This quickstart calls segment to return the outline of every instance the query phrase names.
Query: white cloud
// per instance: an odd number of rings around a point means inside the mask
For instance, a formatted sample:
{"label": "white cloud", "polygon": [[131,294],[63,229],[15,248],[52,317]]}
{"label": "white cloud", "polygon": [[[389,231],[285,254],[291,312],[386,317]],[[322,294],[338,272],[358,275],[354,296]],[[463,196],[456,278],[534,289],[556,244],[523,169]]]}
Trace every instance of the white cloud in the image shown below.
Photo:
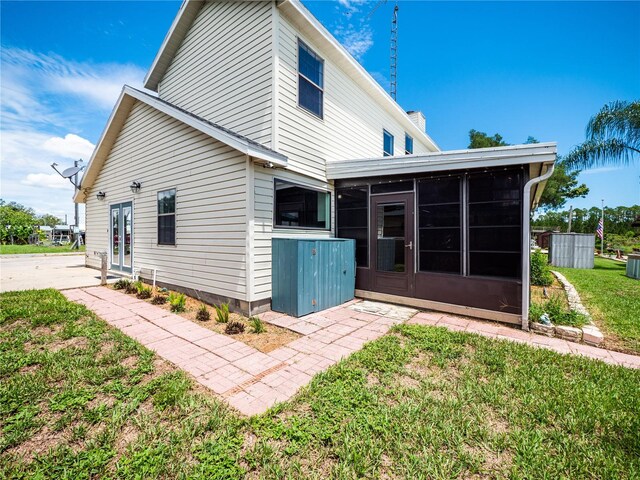
{"label": "white cloud", "polygon": [[140,87],[145,71],[134,65],[72,61],[55,54],[45,54],[2,45],[0,56],[0,115],[2,120],[0,128],[0,197],[18,202],[33,208],[39,213],[51,213],[64,218],[65,213],[72,219],[74,187],[50,168],[51,163],[58,163],[61,170],[73,165],[71,160],[82,158],[87,161],[95,148],[87,131],[100,132],[124,84]]}
{"label": "white cloud", "polygon": [[371,30],[367,28],[358,29],[351,28],[347,32],[342,34],[341,42],[349,52],[357,59],[361,59],[364,54],[373,46],[373,35]]}
{"label": "white cloud", "polygon": [[51,189],[69,189],[71,183],[56,173],[49,174],[39,173],[29,173],[20,183],[23,185]]}
{"label": "white cloud", "polygon": [[581,171],[580,174],[583,175],[589,175],[598,174],[619,170],[625,167],[599,167],[601,168],[597,168]]}
{"label": "white cloud", "polygon": [[54,137],[50,138],[44,142],[43,147],[44,149],[61,157],[73,159],[83,159],[87,162],[94,149],[93,143],[86,139],[74,134],[67,134],[64,138],[58,137]]}

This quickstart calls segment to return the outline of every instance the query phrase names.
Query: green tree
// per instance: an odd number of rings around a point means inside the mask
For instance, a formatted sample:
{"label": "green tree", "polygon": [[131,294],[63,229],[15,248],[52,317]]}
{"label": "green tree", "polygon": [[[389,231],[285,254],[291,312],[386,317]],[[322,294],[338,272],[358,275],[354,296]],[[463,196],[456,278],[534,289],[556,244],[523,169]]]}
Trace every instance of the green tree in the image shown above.
{"label": "green tree", "polygon": [[629,165],[640,158],[640,100],[630,102],[624,101],[616,101],[604,106],[597,114],[592,117],[587,126],[586,133],[586,141],[576,147],[566,156],[565,161],[568,167],[574,169],[595,167],[609,165]]}
{"label": "green tree", "polygon": [[27,243],[29,237],[34,231],[34,226],[37,223],[34,210],[24,206],[15,202],[6,203],[4,200],[0,199],[0,241],[3,243],[17,243],[22,244]]}
{"label": "green tree", "polygon": [[470,142],[468,148],[472,149],[481,148],[485,148],[503,146],[509,145],[503,141],[503,137],[497,133],[490,137],[486,133],[478,131],[473,129],[469,131],[469,136]]}
{"label": "green tree", "polygon": [[47,226],[52,227],[56,227],[54,226],[62,223],[62,220],[60,218],[50,214],[45,214],[40,216],[37,220],[39,225],[42,226],[46,225]]}
{"label": "green tree", "polygon": [[[541,197],[538,207],[544,210],[558,209],[565,205],[567,199],[572,198],[585,197],[589,191],[588,187],[584,184],[578,185],[577,177],[580,170],[568,171],[560,158],[556,163],[553,175],[547,181],[546,186]],[[496,133],[493,137],[489,137],[486,133],[477,131],[473,129],[469,132],[470,143],[468,148],[483,148],[510,145],[504,141],[502,136]],[[536,138],[529,136],[525,143],[528,144],[534,144],[539,143]]]}

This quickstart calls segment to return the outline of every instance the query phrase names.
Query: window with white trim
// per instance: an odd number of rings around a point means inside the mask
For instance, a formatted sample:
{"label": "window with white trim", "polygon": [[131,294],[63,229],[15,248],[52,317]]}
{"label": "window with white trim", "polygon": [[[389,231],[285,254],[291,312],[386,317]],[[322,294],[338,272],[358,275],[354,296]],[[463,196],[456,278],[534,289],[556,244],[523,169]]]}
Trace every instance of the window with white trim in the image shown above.
{"label": "window with white trim", "polygon": [[299,106],[323,119],[323,92],[324,61],[304,43],[298,40],[298,100]]}
{"label": "window with white trim", "polygon": [[158,192],[157,197],[157,206],[158,220],[157,224],[158,228],[158,245],[176,245],[175,239],[176,221],[175,213],[176,203],[176,189],[174,188]]}
{"label": "window with white trim", "polygon": [[413,154],[413,138],[405,132],[405,154]]}
{"label": "window with white trim", "polygon": [[291,228],[330,229],[330,192],[315,189],[278,179],[274,179],[274,225],[278,227]]}
{"label": "window with white trim", "polygon": [[383,156],[393,156],[394,152],[394,136],[389,132],[383,129]]}

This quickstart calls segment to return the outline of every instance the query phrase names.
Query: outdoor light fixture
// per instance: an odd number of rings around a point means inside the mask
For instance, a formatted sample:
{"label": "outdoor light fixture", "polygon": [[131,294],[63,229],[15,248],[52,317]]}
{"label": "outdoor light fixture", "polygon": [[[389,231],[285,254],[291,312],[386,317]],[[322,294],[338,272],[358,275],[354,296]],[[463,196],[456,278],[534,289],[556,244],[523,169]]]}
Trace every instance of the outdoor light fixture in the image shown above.
{"label": "outdoor light fixture", "polygon": [[97,199],[100,200],[104,200],[106,196],[106,193],[102,191],[99,191],[96,196]]}
{"label": "outdoor light fixture", "polygon": [[137,181],[133,181],[131,185],[130,186],[132,193],[139,193],[141,187],[141,183]]}

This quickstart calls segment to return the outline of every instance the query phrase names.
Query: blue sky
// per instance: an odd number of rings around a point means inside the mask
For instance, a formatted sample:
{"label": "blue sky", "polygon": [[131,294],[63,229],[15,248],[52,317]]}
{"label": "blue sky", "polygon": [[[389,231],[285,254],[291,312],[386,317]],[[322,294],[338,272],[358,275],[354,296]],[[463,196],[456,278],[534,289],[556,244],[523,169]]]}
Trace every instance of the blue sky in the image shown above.
{"label": "blue sky", "polygon": [[[399,1],[399,29],[398,102],[406,109],[421,109],[426,115],[428,132],[443,149],[466,148],[470,128],[502,135],[508,143],[522,143],[530,135],[542,141],[557,141],[560,155],[584,139],[584,128],[590,116],[610,100],[640,98],[640,2],[435,2]],[[88,158],[124,82],[139,87],[179,7],[179,2],[2,2],[2,72],[0,96],[2,106],[1,197],[60,215],[72,212],[70,187],[50,170],[51,161],[67,167],[75,157]],[[386,89],[389,75],[389,33],[393,2],[388,2],[366,19],[375,3],[356,0],[303,2],[349,49]],[[640,203],[640,162],[631,168],[584,171],[579,178],[592,189],[589,197],[570,202],[580,208],[598,205],[603,197],[608,205]]]}

